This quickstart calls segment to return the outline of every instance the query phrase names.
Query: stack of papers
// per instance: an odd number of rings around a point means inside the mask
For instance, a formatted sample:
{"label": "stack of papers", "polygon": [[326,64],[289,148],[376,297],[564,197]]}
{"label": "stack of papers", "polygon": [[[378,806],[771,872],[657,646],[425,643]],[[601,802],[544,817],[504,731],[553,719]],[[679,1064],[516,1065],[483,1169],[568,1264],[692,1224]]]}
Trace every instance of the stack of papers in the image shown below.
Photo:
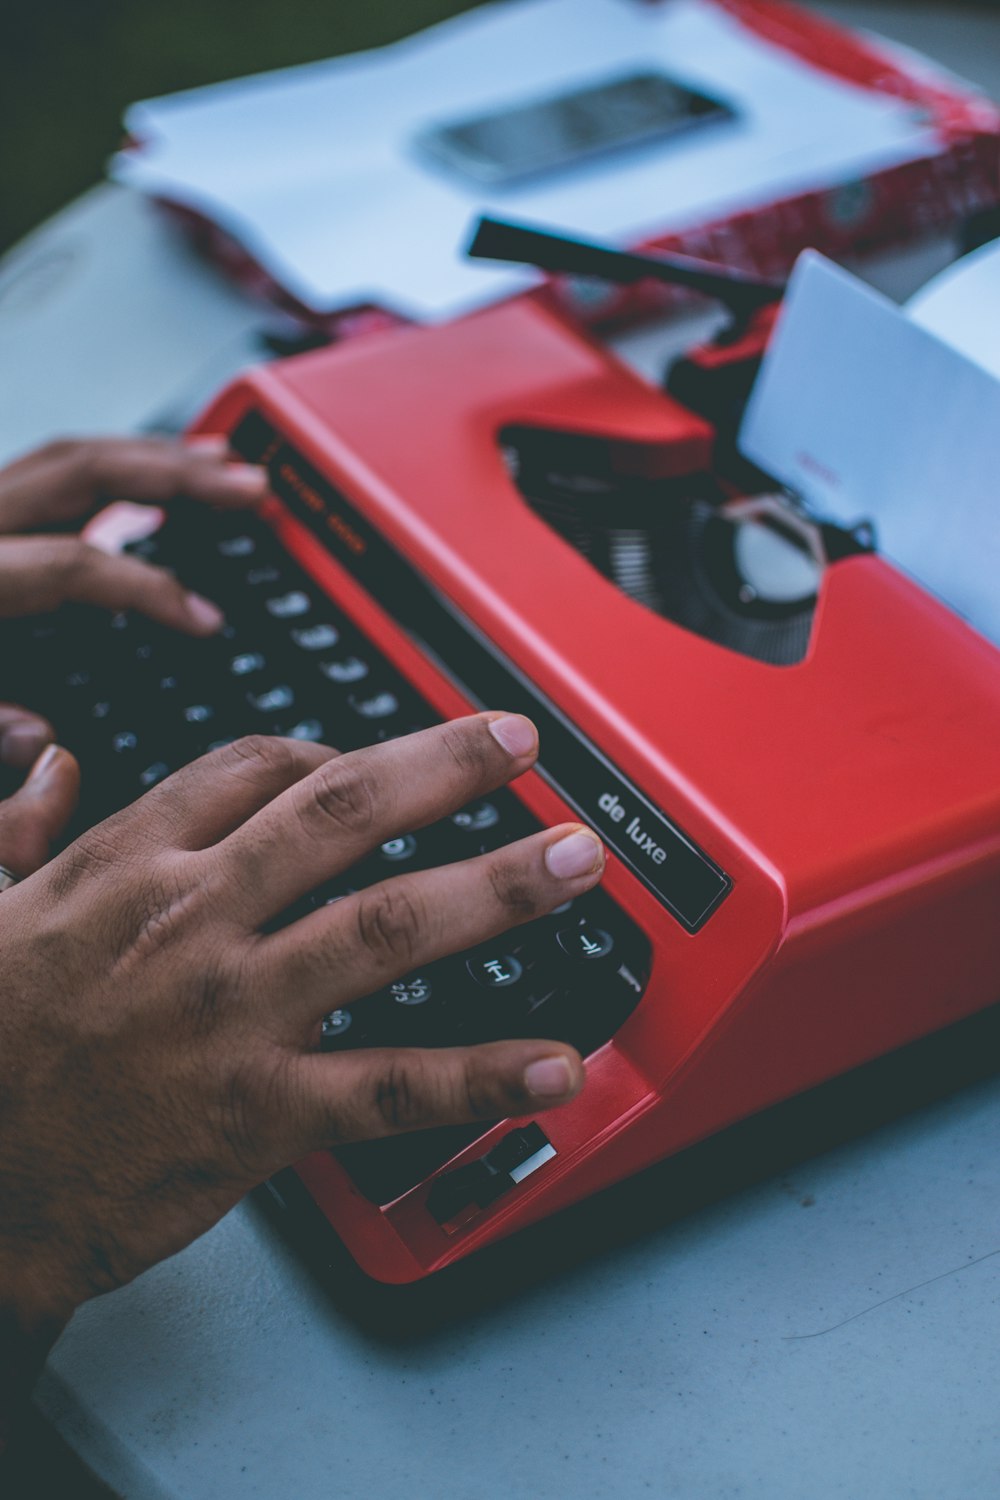
{"label": "stack of papers", "polygon": [[[556,227],[566,232],[634,243],[803,192],[855,181],[898,163],[939,154],[942,144],[913,104],[841,81],[758,37],[712,0],[665,0],[656,6],[628,0],[512,0],[483,7],[391,47],[343,59],[290,69],[135,105],[125,117],[129,135],[140,144],[115,158],[113,175],[155,196],[183,204],[221,225],[289,294],[319,313],[372,302],[416,319],[446,317],[512,293],[534,280],[532,273],[467,264],[461,256],[472,221],[482,212]],[[465,119],[651,67],[727,103],[737,118],[502,190],[474,186],[424,160],[413,142],[429,124]]]}

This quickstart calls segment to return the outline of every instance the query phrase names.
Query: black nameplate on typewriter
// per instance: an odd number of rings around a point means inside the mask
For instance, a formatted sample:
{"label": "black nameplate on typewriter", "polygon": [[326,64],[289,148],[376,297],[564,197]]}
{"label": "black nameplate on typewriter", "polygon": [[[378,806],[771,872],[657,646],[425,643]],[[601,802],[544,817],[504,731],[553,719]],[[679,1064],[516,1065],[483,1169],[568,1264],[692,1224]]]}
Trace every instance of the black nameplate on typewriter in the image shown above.
{"label": "black nameplate on typewriter", "polygon": [[484,708],[499,704],[532,717],[540,732],[542,751],[538,769],[562,798],[581,815],[689,932],[698,932],[731,889],[731,879],[558,711],[466,617],[420,575],[322,475],[257,412],[243,418],[231,438],[234,450],[246,460],[267,465],[273,492],[299,521],[306,525],[473,702]]}

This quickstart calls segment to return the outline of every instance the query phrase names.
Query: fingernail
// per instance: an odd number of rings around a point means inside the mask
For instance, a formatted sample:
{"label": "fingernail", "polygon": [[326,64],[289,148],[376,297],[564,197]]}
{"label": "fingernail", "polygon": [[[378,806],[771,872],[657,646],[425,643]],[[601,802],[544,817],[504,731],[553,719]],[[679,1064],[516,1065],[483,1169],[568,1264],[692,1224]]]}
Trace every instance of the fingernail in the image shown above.
{"label": "fingernail", "polygon": [[54,744],[50,744],[35,761],[28,776],[26,785],[44,779],[59,758],[62,752],[60,747]]}
{"label": "fingernail", "polygon": [[214,634],[225,624],[225,615],[219,607],[209,600],[193,592],[188,592],[185,598],[189,618],[203,634]]}
{"label": "fingernail", "polygon": [[538,737],[535,727],[530,720],[519,715],[506,715],[489,721],[489,731],[506,752],[517,759],[534,752],[537,746]]}
{"label": "fingernail", "polygon": [[527,1092],[537,1097],[550,1099],[562,1097],[572,1092],[573,1086],[573,1071],[568,1060],[563,1056],[554,1056],[536,1060],[527,1066],[524,1075],[524,1084]]}
{"label": "fingernail", "polygon": [[229,442],[225,436],[213,434],[203,434],[187,439],[187,447],[200,455],[224,457],[229,453]]}
{"label": "fingernail", "polygon": [[545,852],[545,862],[550,873],[559,880],[569,880],[598,872],[604,864],[604,852],[602,844],[593,834],[581,830],[573,833],[548,846]]}
{"label": "fingernail", "polygon": [[267,472],[259,466],[243,464],[231,464],[226,467],[219,476],[219,483],[232,490],[243,494],[255,496],[263,494],[267,486]]}
{"label": "fingernail", "polygon": [[51,734],[44,726],[31,722],[24,722],[13,725],[5,731],[0,739],[0,762],[13,768],[22,769],[32,765],[43,749],[51,740]]}

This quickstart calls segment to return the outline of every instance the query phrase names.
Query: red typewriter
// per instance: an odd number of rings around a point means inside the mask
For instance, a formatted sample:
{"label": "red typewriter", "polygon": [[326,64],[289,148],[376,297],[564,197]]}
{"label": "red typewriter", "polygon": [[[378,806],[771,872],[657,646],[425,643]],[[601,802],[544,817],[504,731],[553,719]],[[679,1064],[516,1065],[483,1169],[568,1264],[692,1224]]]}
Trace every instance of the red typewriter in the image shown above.
{"label": "red typewriter", "polygon": [[[594,914],[554,916],[483,959],[528,980],[535,948],[565,949],[567,990],[521,1014],[534,1033],[565,1035],[587,1052],[588,1084],[578,1100],[539,1121],[502,1121],[477,1138],[380,1142],[302,1161],[296,1172],[362,1267],[395,1282],[419,1277],[758,1111],[1000,999],[1000,654],[870,549],[870,538],[835,534],[769,495],[757,499],[728,481],[711,422],[640,379],[541,302],[521,299],[447,326],[391,332],[261,369],[225,392],[200,427],[229,434],[236,453],[269,466],[275,501],[270,520],[282,545],[433,715],[445,717],[492,705],[530,714],[541,731],[540,767],[506,795],[543,823],[581,817],[603,836],[611,858]],[[688,360],[673,378],[727,422],[755,350],[747,318],[738,334]],[[770,592],[754,588],[753,564],[777,561]],[[411,1036],[418,1034],[420,1005],[404,1005]]]}
{"label": "red typewriter", "polygon": [[[349,1147],[299,1162],[294,1173],[363,1269],[382,1282],[411,1282],[754,1114],[1000,1000],[1000,653],[877,554],[871,536],[827,526],[733,457],[732,430],[773,318],[775,296],[749,293],[736,327],[676,367],[667,392],[645,382],[538,297],[515,300],[450,325],[389,331],[263,367],[234,382],[201,418],[198,431],[228,434],[235,455],[268,466],[273,497],[262,521],[181,519],[139,546],[161,560],[173,545],[193,585],[257,602],[229,609],[239,629],[212,673],[239,677],[240,733],[254,727],[353,745],[486,706],[528,713],[540,728],[540,766],[501,794],[415,836],[404,829],[376,854],[378,879],[413,862],[458,858],[546,823],[579,817],[600,833],[610,853],[604,885],[575,905],[326,1018],[323,1046],[430,1045],[509,1034],[566,1038],[586,1054],[587,1086],[574,1102],[550,1114]],[[220,732],[198,721],[180,747],[105,780],[108,800],[134,794]]]}

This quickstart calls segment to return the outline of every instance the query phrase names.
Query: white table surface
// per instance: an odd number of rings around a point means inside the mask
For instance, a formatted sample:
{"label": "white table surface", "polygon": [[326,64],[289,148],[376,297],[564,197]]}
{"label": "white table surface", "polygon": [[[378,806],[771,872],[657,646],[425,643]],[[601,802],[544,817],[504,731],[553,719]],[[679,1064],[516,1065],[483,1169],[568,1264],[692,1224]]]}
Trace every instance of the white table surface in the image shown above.
{"label": "white table surface", "polygon": [[[610,1236],[586,1215],[565,1230],[570,1268],[559,1269],[560,1226],[547,1231],[537,1280],[523,1274],[535,1251],[513,1247],[485,1265],[482,1304],[408,1339],[356,1317],[354,1293],[318,1282],[255,1204],[244,1205],[196,1245],[124,1290],[82,1309],[52,1355],[39,1389],[38,1403],[95,1471],[129,1500],[404,1496],[492,1500],[664,1496],[688,1500],[858,1500],[993,1500],[1000,1491],[1000,1353],[1000,1081],[989,1080],[675,1220],[667,1201]],[[0,264],[0,459],[57,432],[137,428],[209,390],[249,357],[266,314],[198,261],[141,201],[104,186],[71,206]],[[1000,93],[1000,22],[947,6],[838,5],[825,8],[911,39]],[[930,267],[934,248],[890,270],[900,290]],[[652,1177],[649,1194],[670,1192],[670,1178]],[[631,351],[643,362],[652,344],[638,338]]]}

